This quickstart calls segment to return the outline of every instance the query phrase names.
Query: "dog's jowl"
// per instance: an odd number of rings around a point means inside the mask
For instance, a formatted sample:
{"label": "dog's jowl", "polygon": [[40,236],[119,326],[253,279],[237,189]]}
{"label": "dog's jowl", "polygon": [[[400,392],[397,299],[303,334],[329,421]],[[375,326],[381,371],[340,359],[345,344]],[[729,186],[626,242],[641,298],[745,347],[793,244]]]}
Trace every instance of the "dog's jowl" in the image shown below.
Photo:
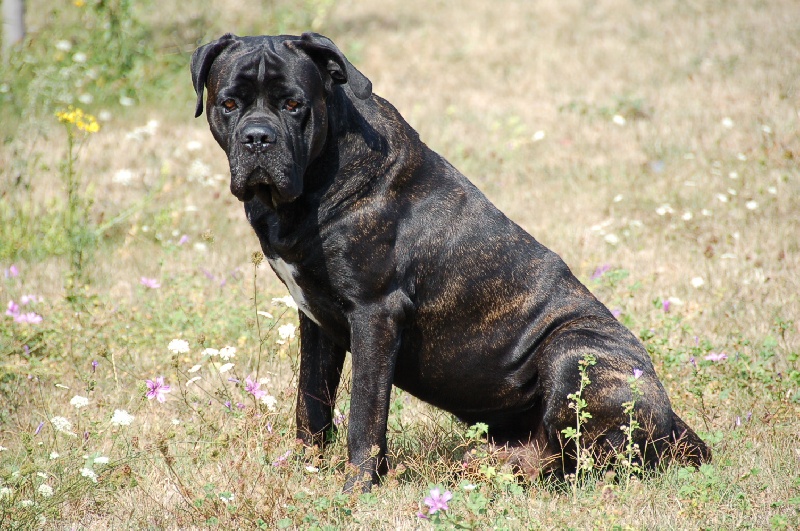
{"label": "dog's jowl", "polygon": [[386,469],[386,423],[392,384],[470,423],[486,422],[493,444],[507,447],[510,455],[528,455],[519,465],[528,471],[566,473],[576,469],[576,449],[562,431],[576,423],[570,397],[580,386],[579,362],[592,357],[594,365],[585,365],[591,384],[583,391],[589,418],[581,439],[598,463],[609,461],[624,448],[628,436],[619,428],[630,423],[623,404],[635,398],[629,378],[636,373],[635,415],[641,427],[633,433],[640,462],[651,467],[672,458],[695,465],[710,459],[710,450],[674,412],[644,347],[574,276],[562,260],[509,219],[445,159],[429,149],[389,102],[373,94],[371,85],[330,40],[320,35],[241,37],[228,34],[196,50],[192,59],[192,75],[197,97],[196,116],[205,108],[212,134],[229,158],[232,192],[240,201],[269,261],[300,306],[301,361],[297,405],[297,436],[310,445],[322,445],[332,426],[332,408],[346,351],[352,354],[352,392],[348,436],[349,459],[355,469],[348,474],[344,489],[368,489]]}

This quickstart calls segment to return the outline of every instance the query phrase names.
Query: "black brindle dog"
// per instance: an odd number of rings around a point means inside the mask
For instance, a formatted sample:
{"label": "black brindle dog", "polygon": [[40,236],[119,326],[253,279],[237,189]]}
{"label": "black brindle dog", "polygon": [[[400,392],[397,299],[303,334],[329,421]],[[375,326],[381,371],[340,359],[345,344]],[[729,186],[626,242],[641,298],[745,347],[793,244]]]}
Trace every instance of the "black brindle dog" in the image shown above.
{"label": "black brindle dog", "polygon": [[386,471],[386,425],[392,384],[470,423],[486,422],[492,442],[513,451],[524,449],[540,471],[567,472],[576,468],[576,451],[561,431],[576,424],[568,396],[580,387],[579,361],[591,354],[597,363],[587,369],[591,383],[583,394],[590,414],[582,440],[591,445],[596,459],[612,455],[627,443],[622,427],[630,422],[622,404],[633,399],[629,377],[640,370],[635,415],[642,427],[633,434],[643,463],[653,466],[672,457],[696,465],[710,459],[710,449],[674,412],[644,347],[574,276],[563,261],[499,211],[467,178],[424,144],[391,104],[372,93],[371,82],[353,66],[330,40],[320,35],[240,37],[229,34],[196,50],[192,59],[192,75],[197,96],[196,117],[202,113],[205,88],[208,121],[213,135],[230,160],[231,191],[242,203],[268,260],[299,305],[301,360],[297,409],[297,434],[307,445],[321,445],[332,426],[332,408],[346,351],[352,352],[352,392],[348,437],[349,460],[358,470],[348,474],[344,490],[367,489]]}

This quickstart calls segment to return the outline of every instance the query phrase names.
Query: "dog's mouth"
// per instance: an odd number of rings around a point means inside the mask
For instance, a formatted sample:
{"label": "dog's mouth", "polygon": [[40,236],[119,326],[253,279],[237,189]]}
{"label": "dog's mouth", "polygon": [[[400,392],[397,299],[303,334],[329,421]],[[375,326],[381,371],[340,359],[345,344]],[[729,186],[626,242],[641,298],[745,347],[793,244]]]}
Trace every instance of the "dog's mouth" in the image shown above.
{"label": "dog's mouth", "polygon": [[247,175],[244,179],[234,177],[231,182],[231,192],[238,199],[243,202],[247,202],[257,196],[268,205],[272,205],[274,191],[273,186],[274,181],[270,175],[262,168],[258,167]]}
{"label": "dog's mouth", "polygon": [[259,183],[247,188],[247,192],[252,195],[247,200],[251,200],[253,196],[257,197],[265,204],[271,206],[275,205],[274,191],[272,186],[264,183]]}

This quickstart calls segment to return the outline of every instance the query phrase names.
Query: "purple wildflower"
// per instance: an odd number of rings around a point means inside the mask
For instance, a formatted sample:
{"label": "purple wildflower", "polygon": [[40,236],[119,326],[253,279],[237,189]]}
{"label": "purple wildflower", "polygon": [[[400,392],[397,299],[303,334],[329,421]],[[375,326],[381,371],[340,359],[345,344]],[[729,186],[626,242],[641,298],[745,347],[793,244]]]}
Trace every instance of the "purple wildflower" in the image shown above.
{"label": "purple wildflower", "polygon": [[611,313],[614,318],[618,320],[622,313],[622,310],[618,308],[614,308],[616,309],[611,310]]}
{"label": "purple wildflower", "polygon": [[334,425],[339,426],[344,422],[345,418],[343,414],[337,409],[334,410],[334,415],[333,419]]}
{"label": "purple wildflower", "polygon": [[267,394],[266,391],[259,389],[260,385],[260,381],[254,380],[249,376],[247,376],[245,382],[246,382],[245,391],[251,394],[259,401],[263,396]]}
{"label": "purple wildflower", "polygon": [[748,412],[746,415],[745,420],[749,422],[750,421],[752,416],[752,412]]}
{"label": "purple wildflower", "polygon": [[697,368],[697,364],[694,356],[691,356],[689,362],[696,368]]}
{"label": "purple wildflower", "polygon": [[157,289],[161,287],[160,283],[156,278],[140,277],[140,283],[147,288],[152,289]]}
{"label": "purple wildflower", "polygon": [[27,294],[29,295],[22,295],[20,299],[20,302],[23,306],[43,301],[42,297],[35,295]]}
{"label": "purple wildflower", "polygon": [[146,395],[148,399],[156,398],[158,402],[163,403],[166,401],[165,394],[171,392],[170,386],[165,384],[163,376],[158,376],[155,381],[147,379],[146,384],[148,388]]}
{"label": "purple wildflower", "polygon": [[605,264],[598,266],[590,278],[592,280],[596,280],[603,276],[603,275],[611,269],[611,266],[608,264]]}
{"label": "purple wildflower", "polygon": [[177,244],[178,245],[180,246],[183,245],[189,241],[189,237],[185,234],[183,234],[179,240]]}
{"label": "purple wildflower", "polygon": [[45,423],[44,421],[41,421],[36,429],[34,433],[34,435],[38,435],[40,432]]}
{"label": "purple wildflower", "polygon": [[717,362],[725,360],[728,358],[727,354],[721,352],[717,353],[712,352],[710,353],[704,357],[705,360],[710,361]]}
{"label": "purple wildflower", "polygon": [[641,369],[635,368],[634,367],[633,372],[634,379],[638,379],[642,376],[643,372]]}
{"label": "purple wildflower", "polygon": [[272,466],[276,468],[277,468],[284,464],[285,463],[292,452],[291,450],[287,450],[284,454],[278,457],[277,459],[273,461]]}
{"label": "purple wildflower", "polygon": [[20,323],[24,323],[37,324],[43,321],[43,317],[33,312],[23,313],[14,316],[14,321]]}
{"label": "purple wildflower", "polygon": [[666,299],[662,301],[663,310],[665,313],[669,313],[671,304],[670,300]]}
{"label": "purple wildflower", "polygon": [[441,493],[439,488],[437,487],[430,490],[430,496],[424,499],[424,503],[429,506],[429,515],[435,514],[437,511],[441,510],[445,511],[448,510],[447,502],[452,499],[452,493],[448,491]]}
{"label": "purple wildflower", "polygon": [[96,360],[93,360],[91,364],[92,368],[92,373],[95,373],[96,369],[99,364]]}
{"label": "purple wildflower", "polygon": [[8,304],[7,309],[5,313],[5,315],[12,317],[16,317],[19,313],[20,312],[19,305],[17,304],[12,300],[10,300]]}
{"label": "purple wildflower", "polygon": [[5,270],[5,277],[8,278],[14,278],[18,276],[19,275],[19,271],[17,267],[13,264],[9,267],[9,268]]}

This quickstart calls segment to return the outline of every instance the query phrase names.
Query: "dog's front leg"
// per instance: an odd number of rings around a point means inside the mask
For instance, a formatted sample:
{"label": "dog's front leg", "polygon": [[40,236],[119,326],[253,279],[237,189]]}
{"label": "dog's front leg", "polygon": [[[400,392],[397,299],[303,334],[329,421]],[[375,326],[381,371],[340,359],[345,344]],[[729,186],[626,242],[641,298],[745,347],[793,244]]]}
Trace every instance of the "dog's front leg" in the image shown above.
{"label": "dog's front leg", "polygon": [[402,315],[402,305],[390,303],[359,308],[350,316],[352,367],[352,388],[348,434],[349,469],[344,488],[345,493],[360,490],[367,492],[389,468],[386,459],[386,432],[389,401],[396,359],[399,350]]}
{"label": "dog's front leg", "polygon": [[335,428],[332,422],[333,410],[345,355],[345,349],[334,344],[316,323],[311,320],[301,310],[299,314],[300,328],[300,346],[301,358],[296,413],[297,435],[306,445],[322,447],[326,441],[326,434]]}

